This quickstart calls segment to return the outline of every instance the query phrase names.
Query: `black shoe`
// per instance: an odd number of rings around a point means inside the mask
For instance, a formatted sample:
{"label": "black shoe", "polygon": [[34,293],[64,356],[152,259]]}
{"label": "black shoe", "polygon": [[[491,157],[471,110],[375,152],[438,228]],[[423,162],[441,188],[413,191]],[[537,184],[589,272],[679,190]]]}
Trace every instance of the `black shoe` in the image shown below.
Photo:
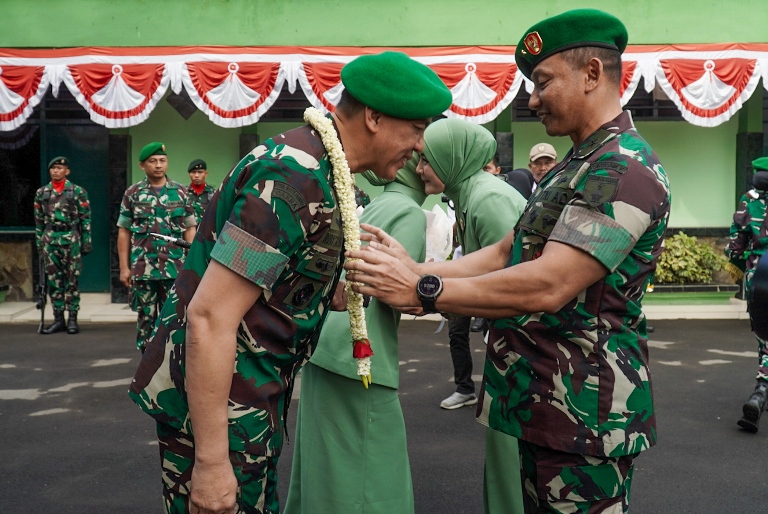
{"label": "black shoe", "polygon": [[77,311],[70,311],[68,320],[67,325],[67,334],[75,334],[79,333],[79,326],[77,320]]}
{"label": "black shoe", "polygon": [[484,319],[482,318],[475,318],[473,323],[472,324],[471,328],[471,332],[482,332],[484,329]]}
{"label": "black shoe", "polygon": [[647,333],[653,333],[655,330],[653,326],[647,325],[646,329]]}
{"label": "black shoe", "polygon": [[43,334],[51,334],[63,331],[67,329],[64,318],[64,311],[54,311],[54,320],[52,324],[45,328],[40,332]]}
{"label": "black shoe", "polygon": [[743,417],[737,423],[743,430],[754,433],[758,432],[760,418],[763,411],[766,407],[768,396],[768,381],[759,380],[757,385],[753,393],[743,407]]}

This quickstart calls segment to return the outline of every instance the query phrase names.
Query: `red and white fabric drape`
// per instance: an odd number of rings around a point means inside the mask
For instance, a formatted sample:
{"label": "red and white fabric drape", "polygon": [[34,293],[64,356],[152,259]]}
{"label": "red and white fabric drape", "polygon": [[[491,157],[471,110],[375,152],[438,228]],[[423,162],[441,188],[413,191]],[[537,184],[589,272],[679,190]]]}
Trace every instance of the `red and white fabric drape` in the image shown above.
{"label": "red and white fabric drape", "polygon": [[[57,95],[63,83],[95,122],[111,128],[128,127],[145,121],[169,88],[178,94],[184,89],[198,108],[214,123],[223,127],[238,127],[256,123],[273,105],[284,88],[293,93],[299,88],[314,107],[332,112],[341,95],[340,71],[345,64],[360,55],[380,52],[385,48],[359,47],[142,47],[128,48],[90,47],[59,50],[0,49],[0,131],[11,131],[23,125],[49,88]],[[765,88],[768,83],[768,44],[735,44],[660,46],[629,46],[623,57],[622,104],[626,104],[635,93],[642,78],[646,91],[650,92],[658,85],[675,104],[689,123],[711,128],[729,120],[753,93],[762,77]],[[394,48],[431,67],[453,93],[453,103],[445,115],[482,123],[491,122],[514,100],[523,84],[529,93],[534,86],[519,71],[514,62],[514,47],[431,47],[427,48]]]}

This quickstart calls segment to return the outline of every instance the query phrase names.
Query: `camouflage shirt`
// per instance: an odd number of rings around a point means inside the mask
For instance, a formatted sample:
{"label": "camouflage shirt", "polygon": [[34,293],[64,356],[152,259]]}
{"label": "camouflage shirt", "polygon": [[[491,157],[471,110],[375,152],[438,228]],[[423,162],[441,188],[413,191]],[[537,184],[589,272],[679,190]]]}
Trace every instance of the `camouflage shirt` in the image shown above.
{"label": "camouflage shirt", "polygon": [[75,242],[81,242],[84,248],[91,246],[91,212],[87,192],[81,187],[66,180],[62,193],[58,193],[50,182],[36,191],[34,199],[35,233],[38,246],[68,246]]}
{"label": "camouflage shirt", "polygon": [[193,190],[191,186],[187,188],[188,198],[188,203],[193,209],[197,224],[199,225],[206,209],[214,192],[214,188],[206,183],[203,191],[199,195]]}
{"label": "camouflage shirt", "polygon": [[214,194],[205,217],[181,272],[160,315],[157,329],[144,354],[130,389],[130,396],[144,410],[160,422],[168,424],[184,432],[191,433],[185,384],[185,361],[186,309],[211,259],[215,260],[263,289],[262,297],[247,311],[238,329],[236,360],[228,405],[230,450],[262,455],[279,455],[283,438],[282,426],[295,374],[309,356],[329,307],[339,277],[343,253],[341,218],[329,181],[331,166],[319,137],[310,127],[306,126],[282,134],[258,146],[237,165]]}
{"label": "camouflage shirt", "polygon": [[157,233],[177,238],[183,238],[184,231],[188,228],[196,225],[193,208],[188,205],[186,188],[180,184],[169,179],[159,193],[154,190],[146,178],[126,189],[122,201],[117,226],[131,231],[131,275],[134,280],[156,280],[175,279],[183,264],[184,249],[151,237],[149,233]]}
{"label": "camouflage shirt", "polygon": [[746,270],[753,270],[761,256],[765,253],[768,246],[768,225],[765,221],[767,192],[752,189],[740,199],[738,209],[734,214],[730,232],[730,241],[725,253],[733,260],[746,260]]}
{"label": "camouflage shirt", "polygon": [[656,434],[645,321],[640,304],[662,248],[663,237],[671,204],[666,175],[656,155],[635,129],[629,112],[625,112],[600,128],[547,175],[531,197],[517,227],[507,267],[539,258],[547,241],[556,241],[582,250],[601,262],[608,272],[604,278],[590,286],[553,315],[542,312],[494,321],[490,334],[478,418],[481,423],[534,444],[569,453],[598,456],[619,456],[644,451],[656,442]]}

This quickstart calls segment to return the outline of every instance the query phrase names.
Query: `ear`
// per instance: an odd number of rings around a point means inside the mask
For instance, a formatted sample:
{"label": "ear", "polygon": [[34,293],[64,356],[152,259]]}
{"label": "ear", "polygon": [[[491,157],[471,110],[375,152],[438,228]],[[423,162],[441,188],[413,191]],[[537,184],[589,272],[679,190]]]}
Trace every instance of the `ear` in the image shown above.
{"label": "ear", "polygon": [[379,111],[374,110],[367,106],[365,108],[365,122],[366,126],[371,133],[377,133],[381,129],[381,125],[382,115]]}
{"label": "ear", "polygon": [[599,84],[604,77],[604,70],[602,61],[596,57],[592,57],[584,68],[585,76],[584,74],[585,82],[585,92],[589,93],[598,87]]}

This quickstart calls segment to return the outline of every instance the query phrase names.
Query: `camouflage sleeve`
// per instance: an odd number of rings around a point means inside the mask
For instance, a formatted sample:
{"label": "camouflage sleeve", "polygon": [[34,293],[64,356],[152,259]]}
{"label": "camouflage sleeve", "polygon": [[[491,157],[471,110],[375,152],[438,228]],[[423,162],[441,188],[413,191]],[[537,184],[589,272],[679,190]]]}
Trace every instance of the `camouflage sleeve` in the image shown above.
{"label": "camouflage sleeve", "polygon": [[728,257],[733,260],[741,260],[748,247],[751,234],[749,230],[750,221],[750,216],[747,201],[748,197],[745,194],[741,199],[737,210],[733,216],[733,221],[730,230],[730,240],[725,252]]}
{"label": "camouflage sleeve", "polygon": [[257,238],[254,237],[235,225],[227,221],[224,226],[211,253],[211,258],[262,288],[269,290],[279,277],[289,258]]}
{"label": "camouflage sleeve", "polygon": [[119,213],[119,217],[117,221],[117,226],[121,228],[130,229],[132,222],[133,216],[132,203],[129,188],[124,194],[122,199]]}
{"label": "camouflage sleeve", "polygon": [[79,188],[78,202],[77,204],[81,230],[82,242],[83,246],[90,246],[92,242],[91,231],[91,211],[87,191],[83,188]]}
{"label": "camouflage sleeve", "polygon": [[653,258],[652,251],[659,243],[666,225],[661,213],[668,212],[669,199],[668,191],[657,174],[638,161],[622,158],[622,162],[630,168],[623,173],[607,172],[590,172],[569,204],[565,206],[549,240],[561,242],[582,250],[601,262],[610,272],[614,272],[630,253],[635,253],[641,260],[648,262]]}
{"label": "camouflage sleeve", "polygon": [[182,186],[179,190],[180,192],[180,196],[183,196],[184,205],[185,209],[185,229],[188,228],[197,226],[197,220],[195,210],[191,200],[191,196],[186,188]]}
{"label": "camouflage sleeve", "polygon": [[211,257],[249,280],[266,289],[270,289],[282,272],[289,260],[306,242],[306,234],[310,233],[317,212],[322,208],[323,193],[317,181],[312,174],[300,171],[289,173],[278,162],[267,160],[257,160],[242,172],[250,175],[245,185],[238,192],[228,221],[223,228],[211,253]]}
{"label": "camouflage sleeve", "polygon": [[45,223],[45,215],[42,203],[42,187],[36,191],[34,198],[34,204],[33,204],[35,224],[35,237],[38,248],[41,244]]}

